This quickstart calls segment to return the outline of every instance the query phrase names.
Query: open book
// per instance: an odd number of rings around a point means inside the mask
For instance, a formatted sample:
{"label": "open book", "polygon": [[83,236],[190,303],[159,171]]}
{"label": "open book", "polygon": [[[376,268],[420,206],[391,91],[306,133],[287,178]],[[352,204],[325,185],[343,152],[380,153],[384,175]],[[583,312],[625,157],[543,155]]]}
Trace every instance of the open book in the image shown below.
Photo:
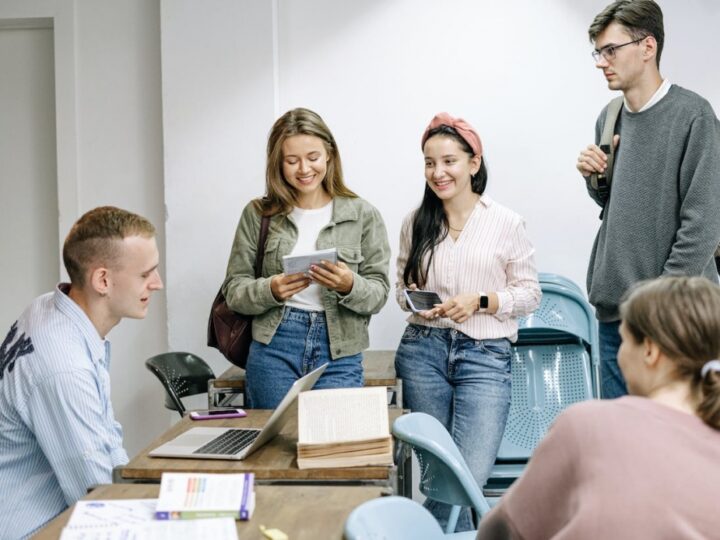
{"label": "open book", "polygon": [[387,391],[385,387],[364,387],[362,388],[316,390],[300,393],[298,400],[298,465],[299,469],[383,465],[393,465],[392,442],[389,430],[387,399]]}

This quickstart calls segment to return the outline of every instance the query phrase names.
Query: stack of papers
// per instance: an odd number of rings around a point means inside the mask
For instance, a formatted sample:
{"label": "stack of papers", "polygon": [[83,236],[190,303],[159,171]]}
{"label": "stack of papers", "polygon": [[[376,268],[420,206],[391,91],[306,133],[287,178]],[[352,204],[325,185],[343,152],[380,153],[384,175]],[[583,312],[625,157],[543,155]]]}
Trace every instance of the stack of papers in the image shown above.
{"label": "stack of papers", "polygon": [[232,474],[163,473],[159,497],[155,511],[155,517],[160,520],[226,517],[242,520],[249,520],[255,507],[254,473]]}
{"label": "stack of papers", "polygon": [[155,521],[154,517],[157,499],[129,499],[127,500],[102,500],[78,501],[68,523],[61,534],[61,540],[190,540],[207,536],[217,540],[237,540],[237,531],[234,520],[230,518],[211,519],[199,521]]}
{"label": "stack of papers", "polygon": [[66,528],[82,528],[119,525],[130,525],[144,523],[154,520],[154,515],[157,499],[119,499],[117,500],[81,500],[77,502]]}

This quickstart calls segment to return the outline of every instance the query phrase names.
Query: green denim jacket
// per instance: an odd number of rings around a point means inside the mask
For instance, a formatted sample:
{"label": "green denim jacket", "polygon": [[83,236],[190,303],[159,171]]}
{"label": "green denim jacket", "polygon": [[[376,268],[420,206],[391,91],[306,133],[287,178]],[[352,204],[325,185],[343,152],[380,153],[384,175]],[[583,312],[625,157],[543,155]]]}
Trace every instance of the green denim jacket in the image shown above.
{"label": "green denim jacket", "polygon": [[[360,198],[335,197],[331,222],[318,234],[317,249],[337,248],[339,257],[354,273],[353,289],[345,295],[324,288],[322,300],[325,308],[330,344],[330,351],[333,359],[359,353],[369,346],[368,327],[370,316],[379,312],[386,302],[390,286],[388,277],[390,250],[384,222],[378,210]],[[282,257],[289,254],[297,241],[298,231],[291,217],[279,214],[271,217],[261,276],[255,280],[254,267],[261,219],[252,202],[244,208],[237,229],[222,290],[229,307],[236,312],[253,316],[252,333],[254,340],[269,345],[282,318],[284,303],[276,300],[271,291],[271,277],[283,272]]]}

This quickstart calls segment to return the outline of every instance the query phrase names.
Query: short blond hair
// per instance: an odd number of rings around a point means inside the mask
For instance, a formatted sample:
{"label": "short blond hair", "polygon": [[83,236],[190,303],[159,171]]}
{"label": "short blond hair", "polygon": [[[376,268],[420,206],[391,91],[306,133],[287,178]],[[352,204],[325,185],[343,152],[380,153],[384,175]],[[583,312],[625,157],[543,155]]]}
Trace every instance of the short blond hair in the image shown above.
{"label": "short blond hair", "polygon": [[63,247],[63,262],[73,285],[81,287],[85,285],[86,274],[92,265],[99,263],[110,267],[117,265],[120,256],[119,241],[130,236],[141,236],[149,238],[155,237],[155,228],[149,220],[137,214],[118,208],[110,206],[103,206],[88,211],[73,225],[65,240]]}
{"label": "short blond hair", "polygon": [[677,379],[689,381],[698,405],[697,414],[705,423],[720,430],[720,373],[711,370],[703,378],[701,371],[706,362],[720,357],[720,287],[703,277],[672,276],[639,283],[628,292],[620,307],[620,313],[625,327],[636,343],[641,343],[647,338],[654,342],[667,357],[674,362]]}

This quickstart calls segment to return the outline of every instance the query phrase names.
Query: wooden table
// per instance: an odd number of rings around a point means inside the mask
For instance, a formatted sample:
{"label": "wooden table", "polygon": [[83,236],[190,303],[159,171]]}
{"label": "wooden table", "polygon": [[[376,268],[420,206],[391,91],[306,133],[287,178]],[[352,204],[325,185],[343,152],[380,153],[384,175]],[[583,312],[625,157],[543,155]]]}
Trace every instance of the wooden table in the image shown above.
{"label": "wooden table", "polygon": [[[279,486],[257,485],[256,490],[256,508],[250,521],[236,521],[238,536],[241,540],[263,540],[259,525],[282,530],[293,540],[342,539],[344,523],[350,512],[361,503],[378,497],[384,494],[383,489],[378,487],[356,486]],[[113,484],[98,487],[85,497],[84,500],[147,498],[157,498],[160,485],[136,484]],[[58,539],[71,514],[72,508],[59,515],[32,538],[39,540]]]}
{"label": "wooden table", "polygon": [[[148,453],[153,449],[177,436],[192,427],[229,427],[262,428],[273,411],[250,409],[247,417],[196,422],[185,417],[149,445],[126,465],[114,469],[113,482],[135,482],[158,483],[163,472],[198,472],[207,473],[254,472],[257,484],[279,483],[290,484],[302,483],[321,484],[350,484],[373,485],[389,488],[396,494],[411,496],[411,469],[410,460],[411,450],[404,445],[396,443],[395,459],[396,464],[392,466],[374,466],[316,469],[298,469],[296,457],[297,431],[297,412],[287,423],[281,432],[268,443],[242,461],[228,460],[174,458],[149,457]],[[388,408],[390,424],[404,412],[400,409]]]}
{"label": "wooden table", "polygon": [[[397,378],[394,366],[395,350],[384,350],[380,351],[367,351],[363,353],[364,382],[365,386],[387,386],[390,394],[390,403],[397,408],[402,408],[402,387],[401,380]],[[240,407],[244,405],[235,400],[236,396],[244,395],[245,383],[245,370],[236,366],[232,366],[215,379],[210,380],[208,384],[208,400],[210,409],[216,407],[231,400]]]}

